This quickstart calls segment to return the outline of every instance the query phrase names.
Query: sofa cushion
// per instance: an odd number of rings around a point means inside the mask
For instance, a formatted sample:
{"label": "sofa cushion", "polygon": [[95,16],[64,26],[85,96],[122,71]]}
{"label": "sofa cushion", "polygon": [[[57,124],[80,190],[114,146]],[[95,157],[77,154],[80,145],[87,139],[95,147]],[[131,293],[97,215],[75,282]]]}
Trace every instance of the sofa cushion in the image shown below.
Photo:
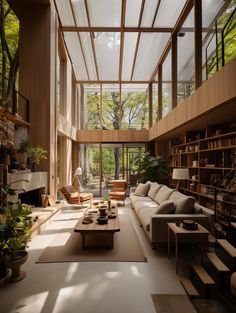
{"label": "sofa cushion", "polygon": [[140,208],[139,212],[139,216],[141,220],[142,224],[146,229],[148,231],[150,231],[150,227],[151,217],[156,214],[155,213],[157,208],[153,206],[154,207],[145,208],[147,207]]}
{"label": "sofa cushion", "polygon": [[185,197],[187,196],[182,193],[176,190],[174,190],[174,192],[170,195],[169,200],[172,200],[184,197]]}
{"label": "sofa cushion", "polygon": [[144,184],[140,183],[137,187],[137,188],[134,193],[135,195],[144,197],[145,195],[146,197],[150,187],[150,183],[148,182]]}
{"label": "sofa cushion", "polygon": [[173,201],[171,200],[167,200],[165,201],[164,201],[159,205],[157,209],[156,214],[169,214],[173,213],[175,209],[175,205]]}
{"label": "sofa cushion", "polygon": [[164,185],[162,185],[160,189],[158,191],[155,198],[154,197],[154,201],[155,201],[160,204],[164,201],[168,200],[170,197],[170,196],[174,191],[174,189],[172,189]]}
{"label": "sofa cushion", "polygon": [[135,212],[139,214],[140,209],[146,209],[152,207],[156,209],[157,209],[158,205],[157,203],[152,200],[148,197],[140,197],[138,198],[145,199],[144,201],[140,201],[136,200],[137,201],[132,201],[133,203],[133,207],[135,211]]}
{"label": "sofa cushion", "polygon": [[184,196],[173,200],[175,205],[175,214],[189,214],[193,213],[194,210],[195,198],[190,196],[186,196],[182,195]]}
{"label": "sofa cushion", "polygon": [[152,199],[154,200],[155,196],[156,196],[157,192],[161,187],[162,185],[159,184],[155,182],[151,182],[150,184],[150,188],[147,195]]}

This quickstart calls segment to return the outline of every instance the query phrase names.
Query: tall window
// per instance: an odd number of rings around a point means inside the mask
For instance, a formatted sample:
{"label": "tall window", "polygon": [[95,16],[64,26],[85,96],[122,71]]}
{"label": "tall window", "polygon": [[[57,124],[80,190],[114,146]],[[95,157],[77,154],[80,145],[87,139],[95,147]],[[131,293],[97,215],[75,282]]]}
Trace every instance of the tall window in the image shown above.
{"label": "tall window", "polygon": [[84,97],[82,102],[81,103],[81,113],[84,119],[84,128],[89,130],[100,129],[101,129],[100,110],[100,85],[85,85],[84,88]]}

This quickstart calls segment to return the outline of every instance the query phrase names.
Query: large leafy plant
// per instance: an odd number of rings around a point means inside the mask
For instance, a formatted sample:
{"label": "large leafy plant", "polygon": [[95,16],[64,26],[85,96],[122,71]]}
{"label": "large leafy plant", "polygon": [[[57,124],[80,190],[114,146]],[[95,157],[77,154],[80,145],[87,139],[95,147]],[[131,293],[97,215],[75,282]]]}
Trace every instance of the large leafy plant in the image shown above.
{"label": "large leafy plant", "polygon": [[148,181],[157,182],[161,184],[168,184],[169,180],[169,170],[167,162],[162,156],[155,156],[157,157],[152,156],[148,153],[145,153],[144,155],[138,156],[135,162],[136,167],[137,165],[138,178],[138,182],[142,182],[143,183]]}

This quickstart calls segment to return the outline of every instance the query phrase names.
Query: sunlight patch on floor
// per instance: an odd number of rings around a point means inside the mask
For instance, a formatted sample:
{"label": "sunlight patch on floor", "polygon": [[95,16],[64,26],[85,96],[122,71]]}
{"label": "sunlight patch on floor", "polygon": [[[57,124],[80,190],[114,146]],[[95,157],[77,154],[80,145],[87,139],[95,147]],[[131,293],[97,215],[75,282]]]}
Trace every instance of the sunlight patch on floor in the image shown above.
{"label": "sunlight patch on floor", "polygon": [[46,291],[41,293],[40,293],[24,298],[20,299],[15,305],[12,309],[10,313],[30,313],[34,312],[35,313],[39,313],[41,312],[43,308],[49,293],[50,292]]}

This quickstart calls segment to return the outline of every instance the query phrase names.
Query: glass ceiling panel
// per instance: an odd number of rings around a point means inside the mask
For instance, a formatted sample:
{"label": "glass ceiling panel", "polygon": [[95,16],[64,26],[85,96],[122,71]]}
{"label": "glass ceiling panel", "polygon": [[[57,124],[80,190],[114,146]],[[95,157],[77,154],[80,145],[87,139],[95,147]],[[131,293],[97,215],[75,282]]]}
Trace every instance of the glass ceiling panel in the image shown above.
{"label": "glass ceiling panel", "polygon": [[82,46],[85,56],[89,74],[90,78],[90,80],[97,80],[96,70],[95,65],[93,53],[91,42],[90,33],[82,32],[81,31],[80,35]]}
{"label": "glass ceiling panel", "polygon": [[98,66],[99,70],[99,76],[100,80],[117,80],[118,78],[119,63],[120,43],[120,33],[104,32],[100,32],[98,33],[94,33],[94,40]]}
{"label": "glass ceiling panel", "polygon": [[126,9],[125,26],[128,27],[137,27],[138,25],[140,12],[142,1],[143,0],[127,0],[126,3]]}
{"label": "glass ceiling panel", "polygon": [[71,0],[72,6],[73,6],[73,10],[75,15],[76,22],[76,26],[88,26],[88,23],[86,11],[85,7],[84,0]]}
{"label": "glass ceiling panel", "polygon": [[145,2],[144,12],[143,13],[141,25],[143,27],[151,27],[158,2],[157,0],[150,0]]}
{"label": "glass ceiling panel", "polygon": [[181,12],[186,2],[186,0],[179,0],[175,1],[171,0],[162,0],[158,11],[154,26],[157,27],[174,27]]}
{"label": "glass ceiling panel", "polygon": [[56,0],[56,3],[60,18],[61,22],[63,26],[75,26],[73,17],[70,5],[69,0]]}
{"label": "glass ceiling panel", "polygon": [[91,0],[87,0],[91,26],[109,27],[115,27],[120,26],[121,20],[121,0],[95,0],[97,1]]}
{"label": "glass ceiling panel", "polygon": [[76,80],[88,80],[86,69],[84,62],[82,53],[77,33],[73,32],[64,32],[64,36],[66,45],[68,49],[72,63],[76,78]]}
{"label": "glass ceiling panel", "polygon": [[121,91],[124,92],[146,92],[148,88],[148,84],[122,84],[121,87]]}
{"label": "glass ceiling panel", "polygon": [[130,80],[132,69],[133,62],[136,45],[138,34],[139,33],[125,33],[124,36],[124,44],[123,57],[122,76],[122,80],[126,81]]}
{"label": "glass ceiling panel", "polygon": [[212,23],[214,20],[214,19],[225,2],[224,0],[206,0],[202,1],[202,26],[205,27],[209,27]]}
{"label": "glass ceiling panel", "polygon": [[170,34],[164,33],[142,33],[141,35],[139,47],[137,55],[136,63],[133,78],[133,80],[140,80],[142,81],[149,80],[162,53],[170,37]]}

